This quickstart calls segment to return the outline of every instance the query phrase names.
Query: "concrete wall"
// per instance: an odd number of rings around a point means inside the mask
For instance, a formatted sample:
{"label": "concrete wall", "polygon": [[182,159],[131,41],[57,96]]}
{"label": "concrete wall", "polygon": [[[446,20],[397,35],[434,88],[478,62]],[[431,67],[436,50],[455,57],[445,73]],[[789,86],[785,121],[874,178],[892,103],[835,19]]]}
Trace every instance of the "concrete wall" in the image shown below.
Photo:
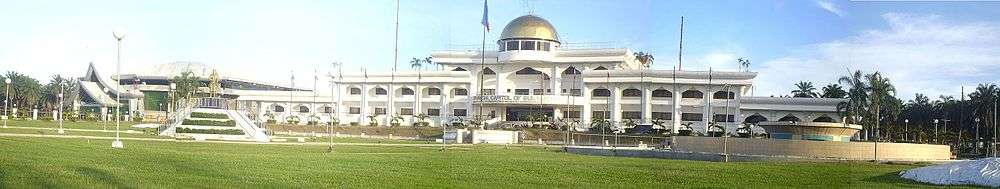
{"label": "concrete wall", "polygon": [[[850,160],[871,160],[875,158],[875,143],[867,142],[808,141],[802,140],[760,139],[728,138],[728,153],[733,154],[748,155],[781,156],[841,159]],[[948,146],[944,145],[912,144],[904,143],[878,143],[878,160],[918,161],[933,160],[946,160],[951,158],[951,153]],[[723,153],[723,138],[709,137],[686,137],[680,136],[675,138],[673,150],[680,151],[710,153]]]}

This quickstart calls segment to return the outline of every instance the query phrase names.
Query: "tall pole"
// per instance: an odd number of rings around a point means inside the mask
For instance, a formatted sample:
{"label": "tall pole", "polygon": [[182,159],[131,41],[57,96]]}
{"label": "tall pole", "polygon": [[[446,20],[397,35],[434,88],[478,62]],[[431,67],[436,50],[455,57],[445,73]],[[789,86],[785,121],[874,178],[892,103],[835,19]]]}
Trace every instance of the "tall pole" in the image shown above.
{"label": "tall pole", "polygon": [[938,142],[939,138],[938,133],[938,127],[939,119],[934,119],[934,132],[935,136],[934,138],[934,142]]}
{"label": "tall pole", "polygon": [[908,119],[904,119],[904,135],[903,140],[905,141],[909,140],[908,131],[908,124],[909,120]]}
{"label": "tall pole", "polygon": [[122,41],[125,36],[121,31],[114,31],[113,34],[117,41],[116,63],[115,92],[115,108],[116,106],[115,115],[116,126],[115,139],[112,144],[112,148],[125,148],[120,138],[120,112],[121,108],[120,93],[121,90],[120,85],[120,80],[121,74],[120,70],[121,58],[120,54],[121,46]]}
{"label": "tall pole", "polygon": [[7,124],[7,120],[9,116],[8,113],[9,99],[10,101],[9,89],[12,82],[13,81],[9,78],[5,78],[5,90],[4,97],[5,95],[4,106],[3,124],[3,128],[8,128]]}
{"label": "tall pole", "polygon": [[684,18],[685,17],[681,16],[679,38],[678,60],[677,70],[682,70],[682,58],[683,40],[684,22]]}
{"label": "tall pole", "polygon": [[[732,94],[728,91],[730,91],[731,84],[730,86],[727,82],[723,87],[726,93],[726,114],[724,118],[724,120],[727,124],[730,123],[729,116],[730,118],[730,99],[732,98]],[[729,137],[728,132],[725,126],[723,127],[723,131],[724,145],[723,151],[724,157],[724,162],[728,162],[729,158],[728,157],[728,139]]]}
{"label": "tall pole", "polygon": [[60,87],[60,93],[58,94],[59,102],[58,116],[59,120],[59,128],[57,132],[60,134],[64,134],[65,132],[63,126],[63,100],[64,97],[63,87],[62,83],[59,83]]}
{"label": "tall pole", "polygon": [[[481,47],[481,60],[478,78],[479,81],[476,93],[475,94],[479,95],[483,90],[484,75],[485,63],[485,42],[486,36],[489,31],[488,12],[488,1],[484,0],[484,4],[483,19],[481,22],[483,25],[483,31]],[[477,118],[480,122],[479,126],[485,128],[485,121],[482,115],[483,110],[483,106],[479,105],[477,114]],[[497,77],[497,82],[499,82],[499,77]]]}
{"label": "tall pole", "polygon": [[391,126],[394,118],[395,113],[394,92],[394,85],[395,75],[397,70],[398,64],[398,56],[399,48],[398,50],[399,28],[399,21],[400,1],[398,0],[396,2],[395,28],[394,51],[393,66],[390,81],[388,85],[387,100],[386,112],[385,112],[387,116],[386,123]]}
{"label": "tall pole", "polygon": [[974,119],[976,126],[975,130],[974,147],[974,153],[977,154],[979,153],[980,133],[980,120],[979,118],[975,118],[975,121]]}

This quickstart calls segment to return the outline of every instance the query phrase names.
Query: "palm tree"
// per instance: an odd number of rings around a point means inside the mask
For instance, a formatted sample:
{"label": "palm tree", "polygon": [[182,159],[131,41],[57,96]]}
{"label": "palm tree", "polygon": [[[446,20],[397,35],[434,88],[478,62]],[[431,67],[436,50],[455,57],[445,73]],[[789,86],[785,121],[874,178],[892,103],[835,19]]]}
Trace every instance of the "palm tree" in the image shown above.
{"label": "palm tree", "polygon": [[441,65],[436,63],[437,62],[434,62],[432,57],[426,57],[423,59],[423,63],[425,64],[432,65],[436,65],[439,67],[439,71]]}
{"label": "palm tree", "polygon": [[749,59],[745,57],[740,57],[742,58],[738,58],[737,61],[740,65],[740,68],[747,72],[751,71],[750,70],[750,66],[751,64],[750,59]]}
{"label": "palm tree", "polygon": [[836,84],[830,84],[822,88],[822,93],[819,97],[826,98],[843,98],[847,96],[847,92],[843,90],[843,89],[840,85]]}
{"label": "palm tree", "polygon": [[794,97],[805,98],[814,98],[818,96],[816,92],[813,92],[817,89],[813,86],[812,82],[801,81],[795,85],[797,89],[792,91],[792,93]]}
{"label": "palm tree", "polygon": [[869,100],[874,110],[874,117],[867,119],[873,121],[876,132],[876,141],[880,137],[878,132],[880,124],[882,120],[882,107],[891,107],[893,102],[888,100],[888,98],[894,98],[896,90],[888,78],[884,77],[877,71],[864,77],[868,80]]}
{"label": "palm tree", "polygon": [[866,107],[867,103],[867,85],[864,79],[864,74],[859,70],[857,70],[847,76],[843,76],[838,79],[838,82],[849,87],[847,97],[850,99],[846,102],[838,105],[838,111],[842,112],[842,116],[846,118],[847,123],[856,123],[860,121],[860,117],[859,117]]}
{"label": "palm tree", "polygon": [[417,69],[418,71],[423,67],[422,62],[423,64],[423,60],[416,58],[412,58],[412,60],[410,62],[411,68]]}
{"label": "palm tree", "polygon": [[643,67],[648,68],[651,66],[654,60],[654,58],[652,54],[645,52],[639,51],[641,52],[634,52],[633,54],[636,60],[638,60]]}

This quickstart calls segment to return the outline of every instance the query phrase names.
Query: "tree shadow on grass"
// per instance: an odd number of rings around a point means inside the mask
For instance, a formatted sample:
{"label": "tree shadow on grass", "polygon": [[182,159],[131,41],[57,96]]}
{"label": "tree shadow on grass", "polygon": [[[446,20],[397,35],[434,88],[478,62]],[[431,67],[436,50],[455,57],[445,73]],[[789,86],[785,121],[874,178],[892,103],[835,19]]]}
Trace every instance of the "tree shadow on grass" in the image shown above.
{"label": "tree shadow on grass", "polygon": [[986,187],[971,185],[939,185],[927,183],[919,182],[901,177],[898,172],[891,172],[884,174],[880,175],[863,179],[862,180],[863,182],[867,182],[888,184],[892,184],[899,187],[952,187],[975,188],[988,188]]}
{"label": "tree shadow on grass", "polygon": [[116,188],[133,188],[130,186],[128,186],[116,179],[114,175],[106,171],[89,167],[75,167],[74,170],[79,174],[87,178],[91,178],[92,179],[97,180],[106,184],[109,186]]}

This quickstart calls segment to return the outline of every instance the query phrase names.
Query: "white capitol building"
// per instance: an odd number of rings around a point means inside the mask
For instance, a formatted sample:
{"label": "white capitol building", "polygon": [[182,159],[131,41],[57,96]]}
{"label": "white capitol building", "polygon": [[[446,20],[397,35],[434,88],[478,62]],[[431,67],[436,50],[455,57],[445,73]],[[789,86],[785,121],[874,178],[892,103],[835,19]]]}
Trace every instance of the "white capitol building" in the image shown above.
{"label": "white capitol building", "polygon": [[[732,133],[744,122],[753,123],[765,121],[842,122],[835,108],[842,99],[753,97],[748,95],[757,72],[744,71],[654,70],[642,65],[629,48],[564,48],[554,26],[544,19],[533,15],[525,15],[508,22],[496,44],[499,51],[437,51],[431,53],[432,60],[444,68],[438,71],[416,71],[373,73],[346,73],[329,76],[332,85],[323,84],[315,91],[221,76],[223,98],[233,99],[246,107],[253,108],[251,117],[265,118],[272,115],[277,123],[295,115],[302,121],[318,116],[321,123],[336,118],[342,124],[356,123],[366,126],[372,119],[385,126],[394,117],[402,117],[401,125],[412,125],[419,120],[418,115],[426,115],[431,127],[463,120],[474,120],[475,115],[483,115],[479,120],[489,125],[518,124],[532,117],[544,116],[547,121],[575,124],[577,129],[588,129],[592,122],[608,120],[617,128],[638,124],[655,124],[676,132],[685,124],[697,132],[705,133],[711,123],[716,123]],[[143,114],[154,114],[164,109],[162,103],[149,103],[153,96],[169,95],[171,79],[183,70],[191,70],[206,82],[213,70],[204,64],[181,62],[162,65],[147,73],[121,74],[122,102],[128,102],[130,110],[139,110]],[[82,81],[81,107],[96,109],[113,105],[114,90],[102,90],[116,88],[112,77],[102,78],[92,67]],[[311,78],[313,74],[303,74],[296,77]]]}

